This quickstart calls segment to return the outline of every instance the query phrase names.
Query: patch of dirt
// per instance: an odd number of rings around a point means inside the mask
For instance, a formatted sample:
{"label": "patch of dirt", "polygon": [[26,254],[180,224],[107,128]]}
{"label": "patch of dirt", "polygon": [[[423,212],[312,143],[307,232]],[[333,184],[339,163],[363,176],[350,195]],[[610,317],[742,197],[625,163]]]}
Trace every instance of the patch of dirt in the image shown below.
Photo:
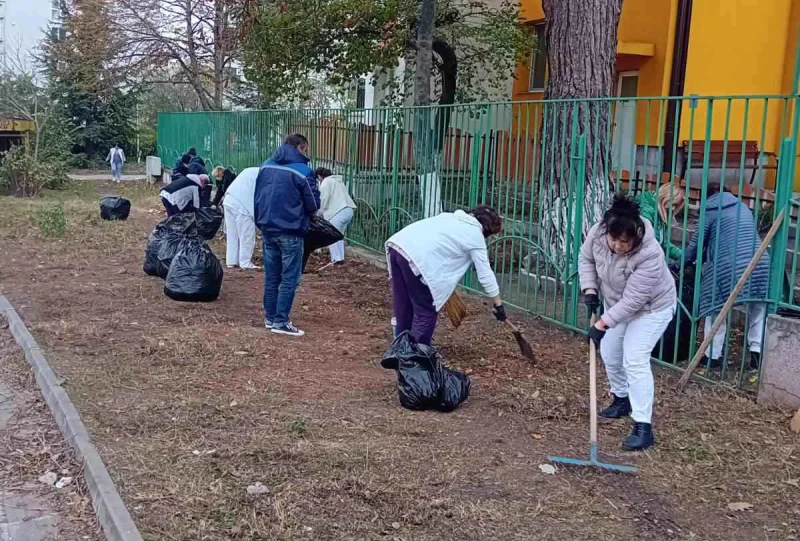
{"label": "patch of dirt", "polygon": [[[90,496],[84,481],[81,461],[76,458],[72,449],[62,436],[36,385],[30,368],[8,330],[6,321],[0,318],[0,534],[4,533],[10,537],[0,536],[4,539],[33,539],[27,535],[33,528],[43,536],[36,539],[100,540],[104,538],[94,515]],[[72,482],[63,488],[48,486],[37,480],[47,472],[56,475],[56,480],[71,476]],[[10,524],[8,532],[4,523]]]}
{"label": "patch of dirt", "polygon": [[[390,290],[385,271],[351,259],[343,266],[304,276],[294,304],[293,321],[308,334],[300,340],[269,334],[262,328],[262,273],[226,270],[221,299],[206,305],[178,304],[163,296],[163,281],[143,275],[141,268],[147,236],[160,214],[154,197],[136,203],[129,220],[121,223],[72,222],[65,240],[47,241],[30,232],[0,228],[0,251],[8,255],[0,269],[0,287],[20,311],[68,387],[144,536],[154,539],[386,540],[550,540],[793,539],[800,531],[798,437],[788,431],[788,413],[760,409],[751,400],[725,390],[696,386],[681,396],[672,390],[677,380],[671,372],[656,372],[656,449],[642,454],[623,454],[618,447],[630,427],[627,421],[600,424],[600,445],[604,460],[639,465],[639,477],[586,469],[561,469],[553,476],[539,471],[549,455],[588,456],[588,379],[585,340],[520,314],[513,314],[539,358],[535,366],[520,357],[513,337],[492,319],[488,305],[469,297],[470,315],[458,331],[442,320],[434,340],[451,367],[467,371],[473,379],[473,395],[458,411],[448,414],[405,411],[398,406],[394,375],[377,364],[391,340]],[[259,481],[270,493],[250,497],[245,489]],[[730,511],[728,502],[751,502],[750,511]],[[314,256],[308,268],[321,268],[326,258]],[[218,255],[224,255],[221,239],[211,244]],[[0,213],[16,201],[0,199]]]}

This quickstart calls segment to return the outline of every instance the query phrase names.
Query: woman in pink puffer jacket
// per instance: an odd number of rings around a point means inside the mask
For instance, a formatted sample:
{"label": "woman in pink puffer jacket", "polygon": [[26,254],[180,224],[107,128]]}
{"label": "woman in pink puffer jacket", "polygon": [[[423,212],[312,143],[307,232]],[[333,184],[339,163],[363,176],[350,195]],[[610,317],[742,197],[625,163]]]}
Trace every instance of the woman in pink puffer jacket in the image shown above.
{"label": "woman in pink puffer jacket", "polygon": [[596,314],[600,306],[598,291],[602,294],[605,309],[603,315],[589,331],[589,336],[598,347],[605,365],[614,402],[599,414],[607,418],[622,418],[630,415],[634,422],[633,430],[623,443],[624,450],[644,450],[655,443],[651,422],[654,394],[654,382],[650,364],[651,352],[673,317],[676,306],[676,292],[673,278],[667,266],[663,250],[656,239],[651,223],[640,216],[638,204],[626,195],[617,195],[601,222],[592,227],[581,249],[579,260],[579,272],[581,288],[590,314]]}

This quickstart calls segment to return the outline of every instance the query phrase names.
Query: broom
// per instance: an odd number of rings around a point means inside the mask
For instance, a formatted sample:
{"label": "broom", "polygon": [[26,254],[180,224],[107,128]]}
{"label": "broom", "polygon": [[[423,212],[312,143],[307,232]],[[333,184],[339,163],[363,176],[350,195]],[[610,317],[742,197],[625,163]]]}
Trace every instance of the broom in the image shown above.
{"label": "broom", "polygon": [[457,329],[461,324],[467,315],[467,306],[457,291],[453,291],[453,292],[445,304],[443,310],[453,326]]}
{"label": "broom", "polygon": [[[467,307],[460,295],[455,290],[443,307],[444,312],[455,328],[458,328],[466,317],[467,313]],[[522,355],[531,360],[535,360],[532,348],[529,343],[522,334],[519,328],[507,319],[504,323],[508,326],[517,342]]]}

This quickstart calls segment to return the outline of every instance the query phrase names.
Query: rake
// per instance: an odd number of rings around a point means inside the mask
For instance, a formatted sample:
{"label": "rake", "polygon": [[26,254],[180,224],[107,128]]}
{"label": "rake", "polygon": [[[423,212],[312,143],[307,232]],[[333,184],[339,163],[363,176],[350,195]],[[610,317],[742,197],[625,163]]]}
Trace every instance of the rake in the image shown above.
{"label": "rake", "polygon": [[[593,341],[589,339],[590,352],[589,356],[590,384],[590,437],[589,456],[588,460],[564,457],[551,456],[547,459],[554,463],[567,465],[596,467],[617,472],[628,473],[637,473],[639,469],[635,466],[606,463],[598,461],[597,413],[596,368],[596,347]],[[591,325],[595,324],[596,315],[591,317]]]}

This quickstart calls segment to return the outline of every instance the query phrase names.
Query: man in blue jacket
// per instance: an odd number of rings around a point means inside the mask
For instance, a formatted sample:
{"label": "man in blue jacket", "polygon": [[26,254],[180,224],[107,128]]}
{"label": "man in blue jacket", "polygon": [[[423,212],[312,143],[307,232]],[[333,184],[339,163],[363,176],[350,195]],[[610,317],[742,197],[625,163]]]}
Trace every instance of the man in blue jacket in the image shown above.
{"label": "man in blue jacket", "polygon": [[301,274],[304,238],[309,226],[310,217],[320,209],[320,196],[315,173],[308,165],[308,140],[301,134],[292,134],[276,151],[273,157],[262,164],[255,186],[254,207],[255,221],[263,236],[264,286],[263,303],[265,314],[265,325],[272,333],[303,337],[304,332],[292,325],[289,316]]}

